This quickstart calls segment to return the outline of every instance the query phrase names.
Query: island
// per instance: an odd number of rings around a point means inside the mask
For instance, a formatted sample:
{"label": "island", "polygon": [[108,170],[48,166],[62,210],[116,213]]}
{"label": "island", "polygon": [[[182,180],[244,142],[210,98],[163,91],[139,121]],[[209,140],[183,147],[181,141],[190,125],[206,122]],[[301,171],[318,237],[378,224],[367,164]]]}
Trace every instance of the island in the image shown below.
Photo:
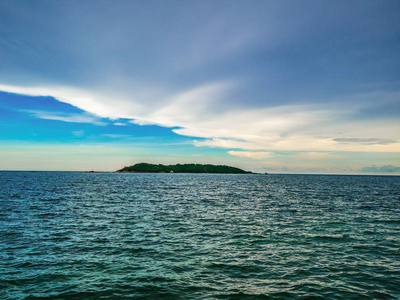
{"label": "island", "polygon": [[117,171],[119,173],[199,173],[234,174],[252,174],[252,172],[245,171],[241,169],[234,167],[223,165],[201,164],[181,164],[169,165],[155,164],[143,163],[139,163],[128,167],[125,167]]}

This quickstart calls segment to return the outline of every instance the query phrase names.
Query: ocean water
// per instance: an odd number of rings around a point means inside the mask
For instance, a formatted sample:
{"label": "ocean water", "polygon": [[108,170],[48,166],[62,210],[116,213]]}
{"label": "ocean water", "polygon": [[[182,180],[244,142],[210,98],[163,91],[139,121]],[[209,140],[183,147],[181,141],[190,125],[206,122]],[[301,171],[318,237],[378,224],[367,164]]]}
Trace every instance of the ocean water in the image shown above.
{"label": "ocean water", "polygon": [[0,172],[0,299],[396,299],[400,298],[400,177],[390,176],[255,175],[168,174],[136,174],[57,172]]}

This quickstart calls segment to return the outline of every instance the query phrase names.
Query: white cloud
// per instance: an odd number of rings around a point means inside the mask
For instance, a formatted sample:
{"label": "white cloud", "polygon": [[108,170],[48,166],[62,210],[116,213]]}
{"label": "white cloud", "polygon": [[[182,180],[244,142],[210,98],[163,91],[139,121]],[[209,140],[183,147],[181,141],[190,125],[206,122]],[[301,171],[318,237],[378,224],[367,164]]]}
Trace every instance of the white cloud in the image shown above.
{"label": "white cloud", "polygon": [[76,131],[72,131],[72,134],[76,137],[83,137],[85,135],[85,131],[83,130],[80,130]]}
{"label": "white cloud", "polygon": [[102,134],[102,136],[114,139],[122,139],[131,138],[133,137],[129,135],[119,134]]}
{"label": "white cloud", "polygon": [[50,95],[61,101],[71,104],[89,113],[85,115],[69,115],[36,111],[32,111],[37,117],[72,122],[101,123],[94,115],[111,119],[126,118],[132,120],[130,122],[142,125],[155,124],[166,127],[178,127],[174,132],[181,135],[204,138],[193,142],[197,147],[204,146],[256,152],[287,151],[306,151],[315,153],[301,159],[328,159],[328,155],[314,154],[318,152],[349,151],[370,152],[400,152],[400,146],[398,129],[400,125],[400,120],[386,120],[352,119],[353,115],[363,107],[367,107],[371,101],[365,104],[347,102],[345,111],[336,104],[292,105],[256,108],[231,106],[229,100],[232,91],[241,86],[240,81],[220,81],[201,85],[188,90],[154,93],[157,97],[146,98],[152,93],[141,90],[128,99],[126,95],[117,93],[112,97],[102,90],[89,92],[66,87],[48,88],[20,87],[0,85],[0,90],[31,95]]}
{"label": "white cloud", "polygon": [[138,110],[141,105],[133,101],[127,101],[126,99],[119,97],[114,98],[106,92],[100,91],[102,92],[90,91],[85,89],[63,86],[24,86],[2,85],[0,83],[0,90],[6,92],[34,96],[49,96],[53,97],[59,101],[70,104],[92,114],[101,117],[113,119],[124,118],[131,118],[132,116],[131,112]]}
{"label": "white cloud", "polygon": [[65,122],[78,123],[89,123],[97,125],[101,125],[103,126],[107,124],[107,123],[100,121],[97,117],[87,114],[69,114],[61,112],[47,111],[27,110],[23,111],[32,114],[34,117],[42,119],[52,120],[56,120]]}
{"label": "white cloud", "polygon": [[265,152],[259,151],[259,152],[241,151],[228,151],[228,154],[236,156],[249,158],[258,160],[268,158],[273,156],[273,153],[269,152]]}
{"label": "white cloud", "polygon": [[135,119],[128,122],[130,122],[130,123],[143,126],[146,125],[153,125],[157,124],[153,121],[141,119]]}
{"label": "white cloud", "polygon": [[149,105],[147,111],[139,116],[135,116],[135,120],[133,122],[140,125],[157,124],[162,126],[173,127],[177,126],[186,127],[195,122],[197,123],[202,120],[208,120],[219,113],[216,110],[224,97],[227,91],[234,86],[234,82],[213,82],[211,83],[199,86],[192,89],[181,91],[171,96],[167,96],[163,99],[162,103],[155,107]]}
{"label": "white cloud", "polygon": [[232,148],[236,149],[253,150],[258,150],[263,148],[256,143],[252,142],[242,141],[231,139],[211,138],[213,139],[209,139],[198,141],[200,140],[194,140],[194,145],[198,147],[208,147],[221,148],[232,149]]}

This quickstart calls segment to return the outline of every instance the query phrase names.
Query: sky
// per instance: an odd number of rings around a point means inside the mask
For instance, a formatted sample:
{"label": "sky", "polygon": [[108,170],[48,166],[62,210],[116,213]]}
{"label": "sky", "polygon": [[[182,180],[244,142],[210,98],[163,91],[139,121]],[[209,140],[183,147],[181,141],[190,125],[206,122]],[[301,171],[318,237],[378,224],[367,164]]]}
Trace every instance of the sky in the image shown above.
{"label": "sky", "polygon": [[0,0],[0,170],[86,170],[111,171],[140,162],[171,164],[180,163],[206,163],[231,165],[255,172],[286,173],[360,174],[400,174],[400,2],[396,0],[347,1],[301,0],[297,1],[213,0],[174,1],[78,0]]}

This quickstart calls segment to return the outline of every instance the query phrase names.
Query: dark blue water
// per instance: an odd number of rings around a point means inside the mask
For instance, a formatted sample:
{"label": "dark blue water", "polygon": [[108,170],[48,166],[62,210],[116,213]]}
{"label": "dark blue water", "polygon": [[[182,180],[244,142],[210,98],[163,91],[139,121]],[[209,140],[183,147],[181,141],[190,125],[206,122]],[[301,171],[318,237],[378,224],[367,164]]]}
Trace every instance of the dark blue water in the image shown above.
{"label": "dark blue water", "polygon": [[304,298],[325,299],[396,299],[400,297],[400,177],[365,176],[267,175],[116,174],[112,173],[101,174],[58,172],[0,172],[0,299],[286,299]]}

